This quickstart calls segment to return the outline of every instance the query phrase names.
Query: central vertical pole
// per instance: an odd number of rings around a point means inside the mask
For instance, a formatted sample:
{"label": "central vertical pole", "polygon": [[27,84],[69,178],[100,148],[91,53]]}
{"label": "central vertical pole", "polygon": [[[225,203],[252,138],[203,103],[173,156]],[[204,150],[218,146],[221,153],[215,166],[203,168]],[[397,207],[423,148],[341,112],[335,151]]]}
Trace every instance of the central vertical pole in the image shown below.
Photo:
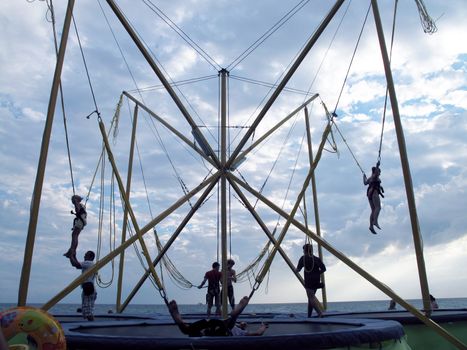
{"label": "central vertical pole", "polygon": [[221,185],[221,254],[222,264],[221,262],[222,270],[222,315],[225,319],[228,313],[227,302],[227,254],[227,177],[226,161],[227,159],[227,84],[228,70],[223,69],[219,72],[221,83],[221,99],[220,103],[221,107],[221,123],[220,127],[221,129],[220,146],[221,152],[221,171],[222,173],[220,181]]}

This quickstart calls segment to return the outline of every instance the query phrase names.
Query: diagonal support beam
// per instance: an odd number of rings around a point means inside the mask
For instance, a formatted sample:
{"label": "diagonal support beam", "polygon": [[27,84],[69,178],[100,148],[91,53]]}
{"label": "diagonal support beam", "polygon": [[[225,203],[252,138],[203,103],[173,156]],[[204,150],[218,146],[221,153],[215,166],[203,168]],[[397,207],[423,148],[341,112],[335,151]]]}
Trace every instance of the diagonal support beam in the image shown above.
{"label": "diagonal support beam", "polygon": [[[65,297],[84,282],[85,280],[98,271],[111,261],[122,252],[138,240],[138,235],[134,235],[114,250],[104,257],[91,268],[79,276],[74,280],[64,289],[43,305],[41,309],[48,310]],[[165,219],[169,215],[185,203],[204,188],[219,178],[219,172],[217,172],[204,181],[157,216],[146,225],[140,229],[141,236],[145,234],[149,231],[156,225]]]}
{"label": "diagonal support beam", "polygon": [[57,59],[47,112],[46,122],[44,126],[40,155],[31,202],[30,215],[28,227],[28,231],[24,253],[23,263],[18,292],[18,306],[23,306],[27,303],[27,298],[34,246],[43,184],[47,160],[48,152],[58,92],[60,86],[61,76],[68,38],[75,0],[69,0],[68,3],[64,22],[62,32],[59,51],[57,55]]}
{"label": "diagonal support beam", "polygon": [[157,65],[152,57],[122,12],[113,0],[106,0],[112,10],[132,39],[150,66],[165,88],[193,130],[200,138],[202,143],[205,145],[210,156],[219,169],[220,165],[219,160],[215,153],[196,124],[186,108],[162,72]]}
{"label": "diagonal support beam", "polygon": [[[130,149],[127,172],[127,179],[125,192],[128,199],[130,198],[132,178],[133,166],[134,150],[136,142],[136,131],[138,116],[138,106],[136,103],[134,110],[131,138],[130,145]],[[121,301],[123,278],[124,265],[125,257],[125,251],[123,251],[119,258],[119,270],[117,286],[116,309],[118,310],[120,309]],[[128,209],[126,206],[124,210],[121,243],[125,243],[128,221]]]}
{"label": "diagonal support beam", "polygon": [[337,0],[336,2],[322,22],[317,29],[295,61],[267,102],[265,104],[263,108],[259,113],[252,125],[248,130],[231,155],[229,160],[227,163],[226,168],[230,168],[232,164],[248,140],[255,131],[257,127],[277,98],[285,87],[288,82],[293,75],[325,29],[339,9],[345,0]]}
{"label": "diagonal support beam", "polygon": [[276,131],[284,124],[300,111],[301,109],[306,108],[306,106],[319,96],[319,94],[315,94],[284,118],[267,132],[259,138],[250,146],[237,157],[233,162],[231,168],[235,169],[240,162],[246,157],[246,155],[254,149],[267,138]]}
{"label": "diagonal support beam", "polygon": [[[208,187],[193,206],[174,232],[161,251],[152,263],[155,268],[159,262],[163,257],[185,227],[191,219],[194,214],[201,206],[208,195],[216,185],[217,181],[212,181]],[[123,312],[149,276],[150,271],[148,268],[144,274],[118,310],[119,313]]]}
{"label": "diagonal support beam", "polygon": [[[241,200],[245,205],[255,219],[266,235],[272,244],[276,245],[277,241],[275,237],[271,233],[266,225],[254,208],[248,200],[237,184],[232,180],[230,176],[228,178],[229,182],[232,187],[236,192]],[[278,251],[284,260],[293,272],[302,285],[304,286],[304,279],[300,274],[295,271],[295,265],[291,261],[280,245],[278,245]]]}
{"label": "diagonal support beam", "polygon": [[200,155],[213,166],[217,166],[211,158],[207,157],[204,151],[199,148],[192,142],[186,137],[162,118],[155,113],[142,103],[126,91],[123,91],[123,94],[151,116],[161,123],[164,126],[168,129],[179,138]]}
{"label": "diagonal support beam", "polygon": [[467,349],[467,346],[435,322],[426,316],[412,305],[407,302],[390,288],[362,268],[341,252],[335,248],[329,243],[321,237],[307,228],[301,223],[295,219],[290,217],[289,214],[284,211],[269,200],[260,193],[238,178],[232,175],[232,179],[238,184],[260,200],[285,219],[290,219],[292,224],[313,239],[322,246],[329,252],[384,293],[390,298],[394,300],[426,325],[453,344],[460,349]]}

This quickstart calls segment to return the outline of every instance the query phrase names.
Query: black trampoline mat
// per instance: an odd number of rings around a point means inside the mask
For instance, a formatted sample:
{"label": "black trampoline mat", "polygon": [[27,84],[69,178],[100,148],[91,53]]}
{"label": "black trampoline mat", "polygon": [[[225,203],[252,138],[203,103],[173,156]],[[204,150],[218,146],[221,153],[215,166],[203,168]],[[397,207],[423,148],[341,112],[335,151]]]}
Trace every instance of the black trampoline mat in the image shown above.
{"label": "black trampoline mat", "polygon": [[[139,325],[86,326],[82,326],[70,329],[71,331],[84,334],[90,334],[104,336],[133,337],[188,337],[179,330],[178,325],[172,324],[137,324]],[[307,333],[325,333],[346,330],[354,330],[361,326],[357,324],[353,324],[317,322],[309,322],[295,323],[285,322],[283,323],[275,322],[269,324],[269,328],[264,335],[306,334]],[[248,324],[247,330],[254,331],[260,326],[260,323]]]}

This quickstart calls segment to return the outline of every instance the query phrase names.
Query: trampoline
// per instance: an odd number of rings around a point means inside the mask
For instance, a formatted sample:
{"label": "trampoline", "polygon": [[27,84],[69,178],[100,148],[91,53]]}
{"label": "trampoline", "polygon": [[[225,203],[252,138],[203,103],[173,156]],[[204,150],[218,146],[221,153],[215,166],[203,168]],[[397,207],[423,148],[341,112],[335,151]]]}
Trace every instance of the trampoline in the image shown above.
{"label": "trampoline", "polygon": [[[177,326],[168,318],[164,320],[128,321],[66,324],[64,326],[68,349],[240,349],[244,350],[253,349],[333,349],[342,347],[357,346],[364,344],[380,344],[386,341],[405,343],[403,327],[397,321],[392,321],[365,319],[328,319],[280,320],[274,319],[268,320],[269,328],[263,336],[223,337],[189,337],[181,333]],[[254,320],[248,320],[249,328],[253,330],[257,328],[262,320],[258,319]]]}

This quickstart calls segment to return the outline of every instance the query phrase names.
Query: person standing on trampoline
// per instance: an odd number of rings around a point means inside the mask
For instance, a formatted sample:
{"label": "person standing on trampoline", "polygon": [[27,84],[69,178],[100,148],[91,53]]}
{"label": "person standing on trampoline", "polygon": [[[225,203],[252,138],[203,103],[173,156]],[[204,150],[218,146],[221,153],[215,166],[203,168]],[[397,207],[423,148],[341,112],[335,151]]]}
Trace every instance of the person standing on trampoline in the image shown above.
{"label": "person standing on trampoline", "polygon": [[206,272],[203,280],[198,287],[200,290],[208,280],[208,288],[206,296],[207,308],[207,314],[208,318],[210,317],[213,304],[213,300],[216,308],[215,315],[221,315],[220,302],[220,282],[222,275],[220,271],[220,265],[217,261],[212,264],[212,270]]}
{"label": "person standing on trampoline", "polygon": [[233,282],[237,282],[236,273],[236,272],[233,268],[234,264],[235,266],[235,261],[231,259],[227,259],[227,294],[229,303],[232,309],[232,311],[235,307],[235,299],[234,295]]}
{"label": "person standing on trampoline", "polygon": [[318,312],[318,317],[322,317],[323,314],[318,305],[317,300],[315,295],[317,290],[318,289],[323,287],[320,276],[327,270],[320,258],[313,255],[313,249],[312,245],[307,243],[303,247],[303,256],[299,259],[298,264],[296,270],[297,273],[301,271],[302,268],[304,268],[304,272],[305,288],[307,294],[308,304],[308,317],[311,317],[314,308]]}

